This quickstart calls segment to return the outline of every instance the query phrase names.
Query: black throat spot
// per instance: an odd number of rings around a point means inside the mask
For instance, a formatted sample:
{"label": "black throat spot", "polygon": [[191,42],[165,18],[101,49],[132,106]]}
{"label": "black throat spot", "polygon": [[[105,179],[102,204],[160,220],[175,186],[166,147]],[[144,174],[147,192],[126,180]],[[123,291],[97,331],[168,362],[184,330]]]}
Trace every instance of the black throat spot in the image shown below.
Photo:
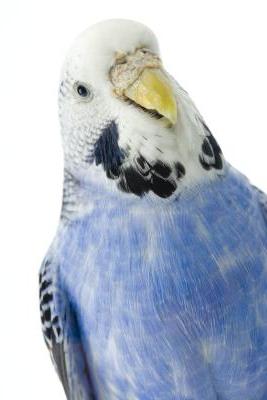
{"label": "black throat spot", "polygon": [[101,164],[108,178],[116,181],[118,189],[124,192],[134,194],[141,197],[150,192],[152,192],[162,198],[170,197],[176,190],[179,180],[183,178],[186,173],[185,168],[182,164],[177,161],[174,166],[172,166],[158,159],[152,162],[148,162],[141,153],[137,154],[136,158],[126,165],[124,162],[127,157],[128,149],[124,150],[120,148],[118,143],[119,137],[118,127],[113,120],[103,131],[95,145],[94,152],[96,166]]}

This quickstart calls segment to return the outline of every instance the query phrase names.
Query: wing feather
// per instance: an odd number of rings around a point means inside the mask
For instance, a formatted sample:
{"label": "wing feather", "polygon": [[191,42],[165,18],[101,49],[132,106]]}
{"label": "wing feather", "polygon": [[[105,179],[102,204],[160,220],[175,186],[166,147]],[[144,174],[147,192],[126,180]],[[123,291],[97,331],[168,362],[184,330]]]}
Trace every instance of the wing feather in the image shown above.
{"label": "wing feather", "polygon": [[75,314],[67,297],[63,290],[60,288],[58,276],[58,265],[50,258],[46,258],[41,268],[40,275],[40,307],[43,335],[51,356],[52,360],[63,386],[66,396],[68,400],[94,400],[95,398],[82,343],[79,329]]}

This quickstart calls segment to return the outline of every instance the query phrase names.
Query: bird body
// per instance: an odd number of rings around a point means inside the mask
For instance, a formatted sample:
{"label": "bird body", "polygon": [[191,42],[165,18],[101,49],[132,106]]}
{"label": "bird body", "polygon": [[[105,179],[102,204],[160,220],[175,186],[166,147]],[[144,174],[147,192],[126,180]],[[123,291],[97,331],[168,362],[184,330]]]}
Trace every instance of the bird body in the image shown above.
{"label": "bird body", "polygon": [[230,168],[225,177],[217,182],[193,192],[166,207],[162,205],[136,204],[128,205],[122,204],[116,199],[107,206],[104,199],[94,209],[90,215],[81,218],[63,228],[58,235],[55,257],[60,265],[58,272],[60,281],[64,283],[64,292],[73,305],[81,330],[82,340],[95,381],[99,398],[132,399],[216,399],[216,393],[227,399],[257,398],[263,400],[266,393],[267,351],[267,305],[266,301],[267,275],[266,267],[267,261],[266,227],[257,193],[241,175]]}
{"label": "bird body", "polygon": [[[161,98],[156,100],[158,112],[148,115],[131,104],[114,103],[114,108],[109,109],[105,101],[99,103],[95,92],[95,107],[91,112],[87,102],[78,104],[70,96],[70,84],[75,68],[71,67],[61,87],[61,114],[65,155],[65,177],[62,216],[58,231],[44,261],[40,276],[41,311],[44,335],[68,398],[72,400],[100,399],[159,400],[265,400],[267,396],[267,253],[266,196],[252,186],[249,181],[225,161],[220,148],[187,94],[175,83],[170,83],[175,90],[178,107],[177,115],[172,108],[174,96],[170,100],[167,112]],[[159,79],[166,96],[170,92],[161,76],[153,73],[148,79]],[[134,85],[130,90],[132,98],[141,102]],[[84,94],[87,86],[74,83],[79,93]],[[138,65],[144,61],[138,50],[134,61]],[[128,21],[126,25],[139,32],[140,26]],[[146,84],[146,75],[142,74],[142,87]]]}

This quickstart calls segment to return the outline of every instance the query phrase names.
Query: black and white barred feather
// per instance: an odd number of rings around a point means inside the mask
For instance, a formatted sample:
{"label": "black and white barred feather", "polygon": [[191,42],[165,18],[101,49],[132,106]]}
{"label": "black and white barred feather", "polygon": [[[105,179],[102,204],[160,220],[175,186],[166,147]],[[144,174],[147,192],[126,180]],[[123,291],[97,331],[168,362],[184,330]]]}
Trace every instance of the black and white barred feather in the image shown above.
{"label": "black and white barred feather", "polygon": [[48,348],[54,365],[64,388],[68,400],[94,400],[95,398],[93,390],[93,386],[90,378],[84,353],[78,325],[76,317],[66,294],[59,286],[57,276],[59,267],[51,258],[46,258],[43,263],[41,268],[39,277],[40,291],[40,308],[42,327],[44,338]]}

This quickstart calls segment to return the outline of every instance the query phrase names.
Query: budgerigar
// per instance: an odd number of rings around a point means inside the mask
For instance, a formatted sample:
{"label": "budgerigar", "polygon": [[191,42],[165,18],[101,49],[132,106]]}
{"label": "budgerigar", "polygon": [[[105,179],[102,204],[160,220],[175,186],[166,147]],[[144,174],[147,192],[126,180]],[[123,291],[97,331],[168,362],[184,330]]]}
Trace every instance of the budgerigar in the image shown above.
{"label": "budgerigar", "polygon": [[126,20],[111,20],[96,24],[83,33],[75,42],[64,63],[59,92],[59,109],[65,161],[65,174],[62,213],[57,233],[41,267],[40,278],[40,305],[44,336],[68,400],[267,400],[267,203],[265,195],[249,183],[247,179],[227,163],[217,142],[187,93],[164,69],[154,34],[142,24]]}

